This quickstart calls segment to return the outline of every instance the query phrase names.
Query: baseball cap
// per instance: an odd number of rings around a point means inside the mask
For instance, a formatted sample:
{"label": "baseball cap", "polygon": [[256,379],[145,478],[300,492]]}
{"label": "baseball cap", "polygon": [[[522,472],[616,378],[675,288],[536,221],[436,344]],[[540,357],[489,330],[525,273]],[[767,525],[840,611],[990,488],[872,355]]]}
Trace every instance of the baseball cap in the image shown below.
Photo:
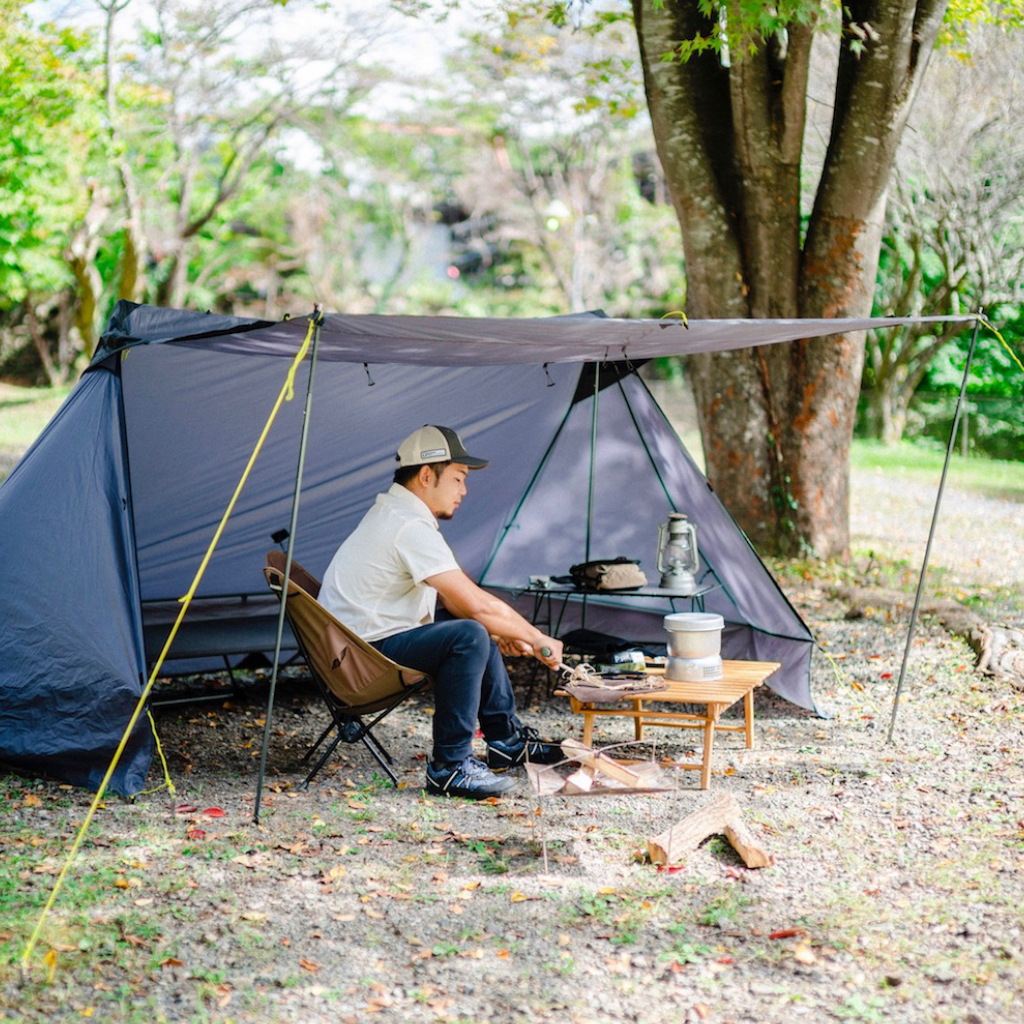
{"label": "baseball cap", "polygon": [[400,466],[404,467],[452,461],[465,465],[470,469],[482,469],[489,465],[489,461],[469,455],[457,433],[450,428],[433,425],[424,425],[406,438],[399,447],[397,457]]}

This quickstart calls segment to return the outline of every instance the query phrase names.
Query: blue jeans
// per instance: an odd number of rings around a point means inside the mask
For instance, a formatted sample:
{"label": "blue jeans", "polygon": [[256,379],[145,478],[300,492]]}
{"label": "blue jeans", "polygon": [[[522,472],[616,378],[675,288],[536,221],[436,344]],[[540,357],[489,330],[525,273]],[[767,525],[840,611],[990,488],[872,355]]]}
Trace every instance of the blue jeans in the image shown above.
{"label": "blue jeans", "polygon": [[519,728],[512,688],[502,656],[483,625],[472,619],[450,619],[418,627],[373,642],[373,646],[399,664],[430,674],[434,680],[435,712],[433,719],[433,760],[435,764],[458,762],[470,755],[478,720],[485,740],[504,740]]}

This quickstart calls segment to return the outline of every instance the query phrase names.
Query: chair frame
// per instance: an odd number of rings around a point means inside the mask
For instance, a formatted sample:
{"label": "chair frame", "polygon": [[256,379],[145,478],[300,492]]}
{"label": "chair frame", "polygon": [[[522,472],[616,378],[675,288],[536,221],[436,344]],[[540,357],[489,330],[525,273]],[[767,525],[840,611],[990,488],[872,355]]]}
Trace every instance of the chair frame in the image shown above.
{"label": "chair frame", "polygon": [[[287,595],[283,597],[283,582],[287,556],[283,551],[273,550],[267,553],[264,574],[270,588],[285,605],[285,614],[308,670],[331,716],[331,720],[299,763],[305,764],[334,732],[333,737],[302,783],[300,788],[307,788],[341,743],[363,742],[395,787],[399,781],[392,767],[394,760],[373,731],[385,717],[410,698],[429,689],[434,683],[429,675],[394,662],[345,626],[317,602],[321,583],[293,559],[291,563]],[[375,692],[371,699],[361,703],[353,699],[345,684],[346,673],[341,670],[345,658],[337,659],[332,673],[325,673],[318,666],[301,619],[293,610],[303,605],[325,628],[333,633],[344,649],[351,648],[366,662],[378,667],[382,680],[393,682],[384,692]]]}

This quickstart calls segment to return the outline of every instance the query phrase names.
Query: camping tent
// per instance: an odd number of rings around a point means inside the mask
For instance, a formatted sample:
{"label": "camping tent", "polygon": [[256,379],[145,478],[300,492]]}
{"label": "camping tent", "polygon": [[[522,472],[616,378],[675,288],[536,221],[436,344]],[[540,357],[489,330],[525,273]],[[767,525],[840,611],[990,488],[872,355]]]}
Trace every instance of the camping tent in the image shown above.
{"label": "camping tent", "polygon": [[[593,316],[527,320],[329,315],[323,319],[294,557],[321,574],[337,545],[388,481],[397,441],[425,422],[446,422],[493,459],[493,469],[475,476],[466,505],[445,531],[468,573],[515,599],[530,574],[557,574],[583,558],[589,529],[596,557],[628,555],[653,572],[656,526],[671,509],[690,512],[716,585],[706,604],[728,621],[725,654],[781,660],[785,667],[772,684],[783,696],[810,708],[809,660],[812,637],[716,498],[633,370],[652,356],[736,348],[879,326],[884,321],[623,321]],[[266,322],[121,303],[117,307],[88,372],[0,490],[0,551],[8,583],[0,597],[0,761],[94,788],[99,785],[193,575],[226,508],[292,360],[308,331],[308,318]],[[298,400],[284,405],[209,566],[167,663],[193,667],[273,649],[278,612],[260,573],[271,537],[289,523],[304,408]],[[632,600],[627,609],[605,601],[587,624],[645,638],[659,634],[665,602]],[[153,740],[147,727],[137,728],[109,784],[124,794],[139,792],[148,771]]]}

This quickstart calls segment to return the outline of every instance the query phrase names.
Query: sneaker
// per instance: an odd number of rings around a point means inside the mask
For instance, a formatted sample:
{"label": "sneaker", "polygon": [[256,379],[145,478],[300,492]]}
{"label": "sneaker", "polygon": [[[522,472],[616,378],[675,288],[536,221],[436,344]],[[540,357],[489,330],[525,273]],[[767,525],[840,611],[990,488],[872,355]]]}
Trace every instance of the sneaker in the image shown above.
{"label": "sneaker", "polygon": [[497,776],[478,757],[470,756],[462,761],[440,765],[429,764],[426,770],[427,791],[436,795],[456,796],[471,799],[483,799],[502,795],[515,787],[516,783],[512,778]]}
{"label": "sneaker", "polygon": [[500,741],[488,741],[487,750],[487,764],[489,768],[497,770],[507,769],[527,762],[547,765],[557,763],[567,760],[559,741],[542,741],[534,729],[522,726],[512,736]]}

